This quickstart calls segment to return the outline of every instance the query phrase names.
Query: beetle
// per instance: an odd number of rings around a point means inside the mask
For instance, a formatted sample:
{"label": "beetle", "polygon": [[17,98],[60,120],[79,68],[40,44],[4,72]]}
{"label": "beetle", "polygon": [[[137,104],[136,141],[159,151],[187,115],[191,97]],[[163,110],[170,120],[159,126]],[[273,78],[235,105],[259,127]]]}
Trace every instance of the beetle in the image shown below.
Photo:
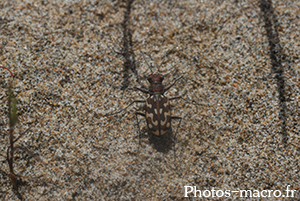
{"label": "beetle", "polygon": [[136,103],[144,103],[144,112],[135,111],[135,113],[138,127],[139,131],[139,146],[141,139],[141,132],[139,123],[138,116],[143,116],[146,120],[148,131],[148,133],[158,137],[164,136],[171,132],[172,128],[171,127],[171,122],[176,119],[179,120],[176,131],[174,137],[174,160],[175,158],[175,152],[176,136],[182,120],[182,117],[176,116],[172,116],[171,113],[170,101],[181,98],[180,96],[169,98],[163,94],[168,91],[172,86],[174,86],[177,81],[182,78],[182,76],[177,79],[171,84],[165,87],[163,84],[164,76],[159,73],[152,73],[146,78],[150,84],[148,90],[140,87],[135,87],[135,89],[149,95],[145,100],[135,100],[126,107],[125,108],[111,114],[106,114],[105,116],[113,115],[121,112],[125,110],[133,104]]}
{"label": "beetle", "polygon": [[[151,65],[147,63],[152,73],[147,77],[149,84],[148,90],[143,88],[137,87],[133,88],[144,93],[149,95],[145,100],[136,100],[132,102],[125,108],[111,114],[107,114],[103,116],[108,116],[116,114],[121,112],[125,110],[133,104],[136,103],[144,103],[144,112],[135,111],[137,124],[139,131],[139,146],[141,145],[140,140],[141,142],[141,132],[139,123],[138,116],[142,116],[145,117],[149,134],[160,138],[163,143],[162,137],[168,134],[172,133],[172,129],[171,122],[176,119],[179,120],[174,137],[174,161],[175,159],[175,154],[176,136],[182,120],[182,117],[176,116],[171,116],[171,112],[170,101],[177,99],[182,98],[182,96],[178,96],[170,98],[166,97],[163,93],[167,92],[173,85],[184,76],[178,78],[171,84],[165,87],[163,84],[164,76],[159,73],[153,73]],[[144,57],[144,53],[140,50],[141,54],[144,58],[146,62],[148,60]],[[148,56],[152,59],[150,55]],[[164,146],[167,144],[165,142]],[[159,71],[158,65],[157,65]]]}
{"label": "beetle", "polygon": [[[182,97],[180,96],[169,98],[163,94],[170,89],[181,77],[176,80],[171,84],[165,88],[162,83],[164,79],[164,76],[158,73],[148,75],[148,81],[150,84],[148,90],[136,87],[136,89],[144,93],[150,94],[146,100],[145,99],[144,113],[136,111],[136,116],[138,127],[139,127],[138,116],[138,115],[142,116],[146,118],[147,128],[149,133],[158,137],[164,136],[172,131],[171,125],[172,119],[178,119],[179,121],[174,137],[174,158],[175,156],[175,149],[176,137],[182,118],[177,116],[171,116],[170,100],[178,99]],[[140,142],[140,138],[141,134],[139,135],[139,144]],[[139,132],[141,133],[140,127]],[[138,101],[141,102],[143,101]]]}

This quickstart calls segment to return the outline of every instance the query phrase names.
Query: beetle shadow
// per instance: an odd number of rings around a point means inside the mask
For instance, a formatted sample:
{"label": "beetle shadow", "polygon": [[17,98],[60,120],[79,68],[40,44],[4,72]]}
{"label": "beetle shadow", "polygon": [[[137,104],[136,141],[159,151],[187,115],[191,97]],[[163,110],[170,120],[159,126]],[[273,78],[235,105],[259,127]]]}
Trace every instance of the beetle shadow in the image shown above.
{"label": "beetle shadow", "polygon": [[159,152],[166,153],[167,153],[171,150],[173,150],[174,146],[174,135],[171,129],[169,132],[161,136],[157,136],[152,133],[149,133],[148,131],[148,138],[150,143],[153,147],[153,148]]}

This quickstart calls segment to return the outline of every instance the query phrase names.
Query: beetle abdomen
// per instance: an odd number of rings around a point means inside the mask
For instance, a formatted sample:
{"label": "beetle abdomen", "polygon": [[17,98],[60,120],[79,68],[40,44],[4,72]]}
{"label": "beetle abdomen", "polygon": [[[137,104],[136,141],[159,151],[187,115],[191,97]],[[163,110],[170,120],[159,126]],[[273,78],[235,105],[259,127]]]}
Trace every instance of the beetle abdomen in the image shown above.
{"label": "beetle abdomen", "polygon": [[168,98],[163,95],[159,94],[154,94],[149,97],[146,101],[146,115],[147,125],[150,132],[151,132],[155,135],[160,136],[165,134],[170,130],[171,124],[171,117],[170,106]]}

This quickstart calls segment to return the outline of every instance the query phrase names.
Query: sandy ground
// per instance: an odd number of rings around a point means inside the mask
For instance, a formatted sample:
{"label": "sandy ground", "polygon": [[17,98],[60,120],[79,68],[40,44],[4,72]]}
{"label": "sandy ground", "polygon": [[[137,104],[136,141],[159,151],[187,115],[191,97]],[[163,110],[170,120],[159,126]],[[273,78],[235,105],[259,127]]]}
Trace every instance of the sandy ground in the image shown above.
{"label": "sandy ground", "polygon": [[[148,1],[136,0],[132,2],[120,1],[95,1],[91,0],[63,1],[3,0],[0,4],[0,60],[2,65],[11,69],[16,77],[13,82],[19,110],[19,123],[15,131],[15,137],[30,127],[29,131],[15,144],[24,147],[43,158],[43,163],[22,151],[16,151],[14,167],[17,174],[22,176],[23,185],[19,185],[19,192],[24,200],[171,200],[238,199],[241,194],[232,192],[229,196],[221,196],[224,191],[250,190],[255,191],[270,190],[274,199],[280,193],[287,198],[286,189],[296,190],[294,197],[300,198],[299,110],[300,86],[300,2],[292,0],[258,0]],[[134,105],[118,115],[104,116],[127,106],[132,100],[144,100],[148,95],[131,89],[137,86],[148,88],[147,77],[151,73],[149,64],[153,72],[159,72],[165,76],[164,84],[167,85],[179,77],[184,76],[165,95],[170,98],[184,93],[183,99],[173,100],[172,115],[183,117],[177,136],[175,160],[172,140],[152,140],[146,129],[145,119],[139,118],[141,130],[141,146],[139,146],[139,133],[134,112],[143,108],[141,104]],[[6,159],[6,151],[9,146],[6,85],[12,80],[7,70],[0,69],[1,83],[0,100],[0,168],[0,200],[19,200],[8,177],[9,169]],[[206,191],[200,198],[195,198],[193,193],[184,198],[185,186],[196,186],[197,190]],[[172,123],[174,135],[178,123],[175,119]],[[265,200],[270,198],[253,196],[253,199]],[[212,189],[219,192],[213,198]],[[161,142],[165,144],[165,149],[160,149]]]}

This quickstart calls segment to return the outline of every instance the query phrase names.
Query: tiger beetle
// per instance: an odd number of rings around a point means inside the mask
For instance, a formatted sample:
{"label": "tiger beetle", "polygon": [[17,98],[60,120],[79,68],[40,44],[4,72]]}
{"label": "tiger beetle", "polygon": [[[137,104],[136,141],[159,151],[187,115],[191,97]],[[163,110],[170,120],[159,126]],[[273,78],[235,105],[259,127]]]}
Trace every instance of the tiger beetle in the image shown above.
{"label": "tiger beetle", "polygon": [[171,113],[170,101],[181,98],[181,96],[178,96],[170,98],[167,97],[163,94],[166,92],[173,86],[174,86],[177,81],[182,78],[182,76],[177,79],[171,84],[165,87],[163,84],[164,76],[159,73],[153,73],[150,65],[151,74],[146,78],[150,84],[148,90],[140,87],[135,87],[135,89],[149,95],[145,100],[135,100],[126,107],[116,112],[110,114],[106,114],[106,116],[114,115],[121,112],[125,110],[133,104],[136,103],[144,103],[144,112],[135,111],[135,113],[138,127],[139,131],[139,147],[141,143],[141,132],[138,117],[139,116],[145,117],[147,123],[148,133],[161,138],[162,137],[171,132],[172,132],[171,123],[172,120],[179,120],[176,131],[174,137],[174,161],[175,159],[175,152],[176,136],[182,120],[182,117],[176,116],[172,116]]}

